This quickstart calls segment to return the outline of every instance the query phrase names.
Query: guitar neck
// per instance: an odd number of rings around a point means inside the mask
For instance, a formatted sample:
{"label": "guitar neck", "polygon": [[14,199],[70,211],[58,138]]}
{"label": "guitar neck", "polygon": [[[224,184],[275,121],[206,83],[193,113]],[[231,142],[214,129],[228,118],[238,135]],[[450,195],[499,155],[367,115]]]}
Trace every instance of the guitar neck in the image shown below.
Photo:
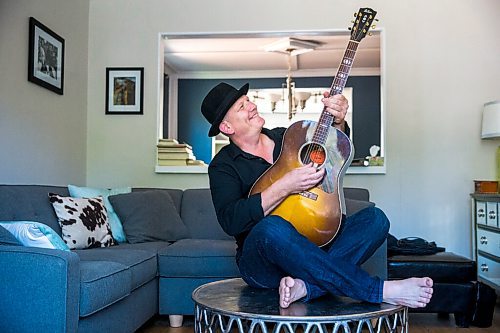
{"label": "guitar neck", "polygon": [[[354,59],[359,42],[350,40],[344,54],[336,75],[330,88],[330,96],[342,93],[347,81]],[[314,142],[323,143],[327,136],[330,128],[334,120],[334,116],[331,114],[324,108],[321,114],[318,124],[317,129],[314,134],[313,139]]]}
{"label": "guitar neck", "polygon": [[339,67],[330,89],[330,94],[331,96],[342,93],[348,78],[354,59],[359,43],[354,41],[350,40],[347,47],[342,60]]}

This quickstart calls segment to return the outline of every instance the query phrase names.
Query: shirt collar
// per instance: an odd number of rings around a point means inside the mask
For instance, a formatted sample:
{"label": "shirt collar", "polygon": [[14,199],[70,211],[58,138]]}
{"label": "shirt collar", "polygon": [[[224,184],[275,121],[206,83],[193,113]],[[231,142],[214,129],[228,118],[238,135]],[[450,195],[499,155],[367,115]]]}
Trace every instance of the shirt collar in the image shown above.
{"label": "shirt collar", "polygon": [[[229,156],[234,160],[235,159],[240,155],[248,159],[256,158],[257,157],[244,151],[235,144],[230,140],[230,144],[228,146],[229,151],[228,152]],[[267,136],[271,139],[277,144],[280,142],[281,138],[279,135],[272,130],[270,130],[266,128],[262,128],[262,129],[261,133],[265,134]]]}

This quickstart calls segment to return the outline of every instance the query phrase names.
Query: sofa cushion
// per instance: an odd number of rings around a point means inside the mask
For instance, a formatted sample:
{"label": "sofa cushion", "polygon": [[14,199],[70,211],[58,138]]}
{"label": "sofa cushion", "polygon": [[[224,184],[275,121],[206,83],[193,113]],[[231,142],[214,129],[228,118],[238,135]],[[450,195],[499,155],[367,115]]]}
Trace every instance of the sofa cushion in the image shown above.
{"label": "sofa cushion", "polygon": [[140,187],[142,188],[132,188],[133,193],[134,192],[138,192],[151,191],[151,190],[167,192],[173,200],[176,210],[180,213],[182,197],[184,192],[184,190],[178,189],[155,188],[146,188]]}
{"label": "sofa cushion", "polygon": [[344,197],[346,198],[363,201],[369,201],[370,199],[370,194],[368,190],[369,189],[364,188],[350,187],[343,187]]}
{"label": "sofa cushion", "polygon": [[145,250],[156,254],[161,250],[167,247],[172,243],[168,242],[160,241],[158,242],[153,242],[137,243],[133,244],[127,243],[122,243],[117,246],[116,246],[112,248],[129,249],[134,249]]}
{"label": "sofa cushion", "polygon": [[131,290],[131,271],[124,265],[120,263],[108,261],[80,261],[80,317],[88,316],[115,303],[130,294]]}
{"label": "sofa cushion", "polygon": [[100,261],[119,263],[131,271],[131,282],[130,287],[132,291],[153,279],[157,276],[157,263],[156,252],[137,249],[132,249],[122,248],[118,246],[114,246],[106,249],[96,249],[74,250],[79,256],[80,260],[85,262]]}
{"label": "sofa cushion", "polygon": [[62,238],[68,245],[70,249],[77,249],[99,247],[107,247],[115,244],[107,218],[106,211],[102,197],[94,198],[78,198],[64,197],[53,193],[49,193],[49,198],[55,211],[62,229]]}
{"label": "sofa cushion", "polygon": [[366,208],[375,206],[375,204],[371,202],[368,201],[358,200],[346,198],[345,200],[346,210],[346,215],[349,216],[354,214],[361,210]]}
{"label": "sofa cushion", "polygon": [[135,192],[110,196],[109,198],[121,220],[129,243],[138,243],[152,241],[174,241],[188,237],[188,231],[180,217],[168,192],[152,190],[148,191]]}
{"label": "sofa cushion", "polygon": [[119,243],[126,242],[126,238],[121,221],[115,211],[108,198],[111,195],[126,193],[131,193],[131,188],[129,187],[106,189],[87,187],[81,187],[73,185],[68,185],[69,192],[72,197],[81,198],[91,198],[100,196],[103,197],[104,202],[107,212],[108,220],[114,239]]}
{"label": "sofa cushion", "polygon": [[9,231],[22,245],[30,247],[56,249],[69,251],[68,245],[63,241],[59,235],[48,226],[41,223],[30,221],[0,221],[0,227],[2,227]]}
{"label": "sofa cushion", "polygon": [[61,229],[56,215],[51,205],[48,203],[47,196],[49,192],[56,193],[65,196],[69,195],[67,187],[55,186],[27,185],[0,185],[0,220],[33,221],[44,223],[53,229],[57,234],[61,236]]}
{"label": "sofa cushion", "polygon": [[158,256],[159,273],[161,277],[185,277],[189,278],[208,277],[239,277],[240,275],[235,260],[236,248],[236,244],[234,240],[217,240],[195,239],[184,239],[174,243],[166,248],[159,251]]}
{"label": "sofa cushion", "polygon": [[210,189],[206,188],[207,189],[189,189],[185,190],[182,198],[181,213],[182,219],[189,230],[191,238],[204,239],[215,239],[234,240],[234,238],[226,234],[221,227],[218,221],[212,201]]}

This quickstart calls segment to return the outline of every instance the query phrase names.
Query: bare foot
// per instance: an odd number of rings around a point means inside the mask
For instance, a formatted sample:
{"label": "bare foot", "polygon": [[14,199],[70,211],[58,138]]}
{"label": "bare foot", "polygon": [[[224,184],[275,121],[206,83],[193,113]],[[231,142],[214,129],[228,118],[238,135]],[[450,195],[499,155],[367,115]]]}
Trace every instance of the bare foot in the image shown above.
{"label": "bare foot", "polygon": [[288,276],[281,279],[279,289],[279,303],[281,308],[287,308],[290,304],[303,297],[307,295],[307,290],[304,283],[301,279],[294,279]]}
{"label": "bare foot", "polygon": [[433,282],[431,278],[426,277],[422,278],[410,278],[402,280],[385,281],[383,288],[383,302],[398,305],[402,305],[415,308],[425,307],[430,302],[433,291]]}

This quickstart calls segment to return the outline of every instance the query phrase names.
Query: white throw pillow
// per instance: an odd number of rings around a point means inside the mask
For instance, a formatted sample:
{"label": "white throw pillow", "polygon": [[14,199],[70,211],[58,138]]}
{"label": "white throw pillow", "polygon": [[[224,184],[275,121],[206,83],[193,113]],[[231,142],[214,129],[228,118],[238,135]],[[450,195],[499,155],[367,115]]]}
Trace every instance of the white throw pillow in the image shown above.
{"label": "white throw pillow", "polygon": [[68,190],[71,196],[77,198],[93,198],[101,196],[103,197],[104,203],[107,211],[108,221],[110,225],[113,237],[118,243],[123,243],[127,241],[125,233],[121,222],[112,205],[108,199],[109,196],[114,195],[127,193],[131,193],[131,187],[116,188],[108,189],[97,188],[87,187],[81,187],[73,185],[68,185]]}
{"label": "white throw pillow", "polygon": [[108,221],[106,209],[102,197],[92,198],[80,198],[64,197],[57,194],[49,193],[49,199],[52,204],[58,218],[62,231],[62,237],[70,249],[80,249],[100,247],[108,247],[115,244]]}

